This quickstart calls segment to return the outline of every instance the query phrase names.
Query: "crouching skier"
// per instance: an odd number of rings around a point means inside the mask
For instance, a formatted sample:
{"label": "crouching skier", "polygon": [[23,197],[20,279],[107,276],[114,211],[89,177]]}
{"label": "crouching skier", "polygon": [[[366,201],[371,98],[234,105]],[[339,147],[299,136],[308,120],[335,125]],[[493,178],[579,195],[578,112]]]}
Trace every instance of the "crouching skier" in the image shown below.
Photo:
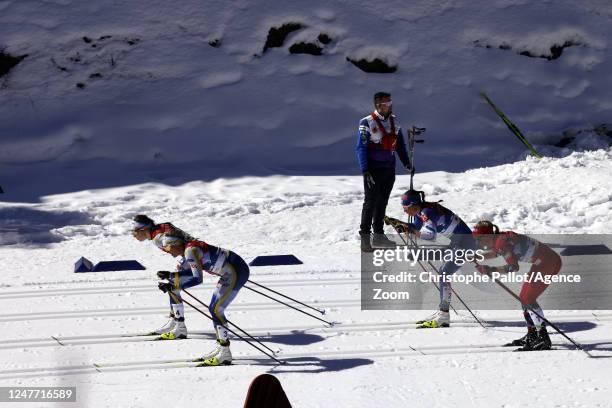
{"label": "crouching skier", "polygon": [[484,220],[477,223],[473,231],[480,249],[489,250],[484,255],[486,259],[495,258],[499,256],[503,257],[507,265],[496,267],[478,265],[477,269],[482,273],[487,274],[493,272],[506,273],[519,271],[519,262],[527,262],[532,264],[529,274],[529,279],[523,284],[519,296],[522,304],[523,314],[527,324],[527,334],[521,338],[508,343],[504,346],[522,346],[516,351],[547,350],[551,349],[551,341],[547,332],[545,322],[539,317],[545,317],[537,299],[549,285],[539,280],[535,282],[529,282],[534,274],[539,273],[543,276],[554,276],[560,271],[562,264],[561,257],[548,246],[530,237],[510,231],[500,232],[498,227],[489,221]]}
{"label": "crouching skier", "polygon": [[[183,237],[187,241],[195,240],[190,235],[168,222],[161,223],[157,224],[150,218],[146,215],[140,214],[133,217],[132,235],[139,241],[144,241],[149,240],[162,251],[166,252],[163,247],[163,238],[167,235]],[[186,329],[184,329],[184,316],[182,312],[183,309],[176,304],[170,295],[170,306],[169,319],[164,325],[148,334],[151,335],[161,335],[172,331],[179,326],[176,334],[176,338],[184,338],[186,335]],[[184,332],[184,336],[181,337],[180,332]],[[178,317],[176,313],[182,313]]]}
{"label": "crouching skier", "polygon": [[[221,276],[218,282],[210,302],[209,309],[211,314],[216,335],[217,346],[210,352],[202,357],[203,365],[214,366],[225,364],[231,364],[232,359],[229,335],[227,328],[228,323],[224,313],[226,308],[234,299],[249,277],[249,268],[245,261],[238,255],[231,251],[210,245],[204,242],[195,239],[188,241],[181,237],[174,237],[167,235],[162,242],[165,250],[175,257],[183,255],[179,272],[159,272],[158,276],[163,279],[168,279],[168,282],[160,282],[159,286],[160,290],[171,292],[175,302],[180,305],[181,315],[182,316],[182,303],[179,291],[202,283],[203,277],[203,272]],[[171,337],[171,332],[161,336]]]}
{"label": "crouching skier", "polygon": [[[389,218],[390,222],[398,232],[402,231],[424,240],[435,241],[438,234],[445,236],[451,240],[445,251],[469,250],[475,250],[477,245],[470,229],[464,221],[451,211],[437,202],[425,202],[423,192],[414,190],[408,190],[401,196],[401,202],[404,212],[413,218],[413,222],[407,223]],[[417,321],[417,328],[431,328],[450,327],[450,316],[449,312],[452,292],[451,283],[447,279],[461,268],[461,264],[457,264],[452,260],[448,260],[439,270],[442,278],[439,284],[440,296],[439,310],[423,320]]]}

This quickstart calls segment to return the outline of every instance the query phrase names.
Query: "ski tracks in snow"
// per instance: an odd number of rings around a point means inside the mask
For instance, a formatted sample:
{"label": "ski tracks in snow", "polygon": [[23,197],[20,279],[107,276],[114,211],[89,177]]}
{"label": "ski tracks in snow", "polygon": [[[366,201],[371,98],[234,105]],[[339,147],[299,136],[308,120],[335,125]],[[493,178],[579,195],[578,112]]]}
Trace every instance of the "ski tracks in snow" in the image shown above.
{"label": "ski tracks in snow", "polygon": [[[178,342],[150,342],[157,336],[143,336],[136,333],[113,331],[113,326],[119,321],[153,315],[163,316],[167,307],[136,307],[125,305],[125,298],[117,294],[127,291],[137,292],[144,296],[158,296],[148,285],[133,284],[101,287],[95,281],[85,285],[64,289],[40,287],[36,289],[18,290],[7,288],[0,290],[0,306],[21,301],[37,301],[40,306],[32,305],[31,309],[43,309],[25,313],[0,317],[0,324],[19,326],[25,321],[27,327],[38,321],[49,331],[41,337],[21,337],[0,340],[0,353],[10,353],[41,349],[42,356],[72,349],[85,349],[90,355],[101,356],[100,352],[131,344],[129,358],[124,361],[115,359],[93,361],[89,360],[66,366],[29,366],[9,358],[7,368],[0,371],[0,379],[45,377],[138,370],[191,368],[196,365],[187,360],[167,360],[156,358],[148,360],[133,360],[132,355],[151,353],[153,345],[157,356],[165,348],[178,346],[191,350],[203,341],[214,341],[212,331],[190,331],[189,339]],[[294,296],[311,297],[313,293],[329,295],[353,295],[342,299],[335,297],[317,300],[316,305],[331,311],[327,317],[340,322],[332,327],[321,326],[303,316],[292,325],[281,324],[245,326],[246,330],[261,341],[280,345],[282,350],[279,357],[288,361],[288,365],[277,370],[326,370],[326,361],[353,359],[373,361],[391,358],[432,358],[427,356],[505,353],[512,350],[498,346],[502,343],[467,342],[451,344],[422,344],[435,332],[424,330],[415,331],[415,323],[402,312],[391,312],[382,320],[370,312],[360,313],[358,291],[359,280],[351,275],[338,278],[312,276],[308,278],[267,280],[263,282],[278,290],[289,292]],[[238,312],[247,312],[251,315],[262,311],[266,313],[280,313],[284,306],[271,302],[266,302],[252,295],[247,301],[237,302],[230,307],[229,313],[239,318]],[[596,318],[599,325],[607,325],[612,319],[612,314],[600,312],[555,314],[553,319],[560,324]],[[50,311],[44,300],[57,297],[60,302],[77,295],[84,299],[84,305],[89,305],[90,298],[98,307],[57,311]],[[273,366],[272,362],[256,354],[242,342],[237,341],[236,364]],[[522,322],[506,315],[489,315],[483,319],[488,329],[515,332]],[[483,330],[466,313],[454,317],[451,329],[440,329],[446,334],[454,333],[464,337],[473,330]],[[57,333],[77,331],[86,319],[95,319],[98,331],[90,334],[64,335]],[[562,350],[573,349],[558,340],[555,348]],[[297,318],[291,311],[283,310],[284,315],[293,319]],[[207,294],[212,288],[212,284],[198,290]],[[190,324],[195,318],[195,313],[187,313]],[[470,394],[469,384],[462,384]],[[112,304],[114,308],[103,307]],[[29,332],[24,328],[21,333]]]}

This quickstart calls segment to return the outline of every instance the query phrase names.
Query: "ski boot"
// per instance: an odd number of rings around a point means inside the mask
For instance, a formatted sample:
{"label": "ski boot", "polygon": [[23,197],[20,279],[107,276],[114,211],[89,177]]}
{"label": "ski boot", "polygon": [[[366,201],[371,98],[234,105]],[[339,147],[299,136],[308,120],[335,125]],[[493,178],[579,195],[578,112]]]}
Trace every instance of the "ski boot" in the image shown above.
{"label": "ski boot", "polygon": [[520,338],[512,341],[503,345],[503,347],[517,347],[515,346],[521,347],[525,345],[528,337],[529,336],[531,332],[535,332],[535,329],[531,330],[528,330],[527,334]]}
{"label": "ski boot", "polygon": [[430,315],[423,319],[416,321],[416,324],[422,324],[433,319],[438,315],[439,311],[435,311]]}
{"label": "ski boot", "polygon": [[187,330],[186,326],[184,322],[184,318],[175,319],[175,326],[172,330],[162,334],[157,340],[170,340],[187,339]]}
{"label": "ski boot", "polygon": [[172,311],[169,315],[169,320],[161,327],[153,331],[148,333],[148,335],[159,335],[172,331],[176,325],[174,313],[173,315]]}
{"label": "ski boot", "polygon": [[386,235],[382,233],[375,233],[374,235],[373,233],[372,243],[371,247],[376,248],[395,248],[397,245],[397,243],[393,241],[386,237]]}
{"label": "ski boot", "polygon": [[552,344],[550,338],[544,325],[537,332],[533,331],[528,333],[524,346],[515,351],[532,351],[551,350]]}
{"label": "ski boot", "polygon": [[536,345],[537,350],[551,350],[552,346],[552,343],[548,334],[547,330],[545,326],[542,326],[538,331],[538,342]]}
{"label": "ski boot", "polygon": [[232,361],[232,355],[230,349],[230,341],[224,342],[217,340],[218,345],[210,352],[205,355],[201,358],[202,363],[198,364],[197,367],[205,366],[209,366],[230,365]]}
{"label": "ski boot", "polygon": [[442,328],[450,326],[450,315],[448,311],[440,311],[436,312],[425,320],[417,321],[417,329],[426,328]]}
{"label": "ski boot", "polygon": [[360,244],[361,252],[373,252],[374,249],[372,248],[370,238],[370,234],[360,234]]}

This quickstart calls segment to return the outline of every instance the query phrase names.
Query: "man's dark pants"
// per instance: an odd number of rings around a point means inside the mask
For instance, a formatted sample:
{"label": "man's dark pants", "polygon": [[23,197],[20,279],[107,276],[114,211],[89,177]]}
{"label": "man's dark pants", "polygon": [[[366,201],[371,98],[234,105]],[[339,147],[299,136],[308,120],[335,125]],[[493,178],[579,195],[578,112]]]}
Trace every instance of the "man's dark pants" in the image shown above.
{"label": "man's dark pants", "polygon": [[395,170],[392,166],[388,168],[374,168],[369,170],[374,180],[375,184],[369,188],[364,176],[364,184],[365,196],[362,211],[360,230],[360,234],[370,234],[370,228],[372,227],[375,234],[383,234],[383,222],[389,197],[394,185],[395,177]]}

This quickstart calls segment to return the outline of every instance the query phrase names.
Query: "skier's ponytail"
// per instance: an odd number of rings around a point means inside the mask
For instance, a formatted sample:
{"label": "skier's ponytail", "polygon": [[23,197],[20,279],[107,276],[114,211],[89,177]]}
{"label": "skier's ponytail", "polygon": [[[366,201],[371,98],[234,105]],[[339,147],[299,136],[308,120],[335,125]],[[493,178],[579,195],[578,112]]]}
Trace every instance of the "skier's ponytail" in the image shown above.
{"label": "skier's ponytail", "polygon": [[178,238],[185,242],[185,244],[189,242],[198,240],[186,232],[170,223],[167,223],[169,230],[165,232],[165,235],[169,237]]}
{"label": "skier's ponytail", "polygon": [[420,204],[422,208],[422,209],[427,208],[431,208],[435,209],[438,213],[442,213],[446,211],[448,211],[448,209],[440,204],[441,200],[434,202],[424,201]]}
{"label": "skier's ponytail", "polygon": [[499,227],[490,221],[486,220],[482,220],[477,223],[473,229],[473,235],[492,235],[500,233]]}

